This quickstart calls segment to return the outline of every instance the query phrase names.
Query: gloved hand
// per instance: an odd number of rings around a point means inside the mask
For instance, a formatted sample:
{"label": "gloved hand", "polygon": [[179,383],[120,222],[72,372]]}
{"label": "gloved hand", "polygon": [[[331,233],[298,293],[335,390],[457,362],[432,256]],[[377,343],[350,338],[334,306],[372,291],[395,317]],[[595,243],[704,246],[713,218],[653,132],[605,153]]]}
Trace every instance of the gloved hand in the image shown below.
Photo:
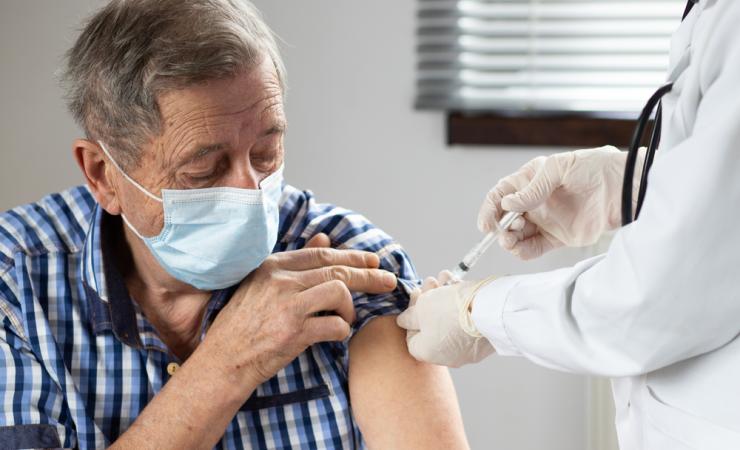
{"label": "gloved hand", "polygon": [[442,273],[439,280],[429,277],[424,283],[421,289],[412,293],[411,306],[397,318],[398,325],[407,330],[407,343],[410,354],[419,360],[435,364],[453,367],[459,367],[466,364],[478,362],[494,352],[492,345],[477,331],[470,316],[470,306],[477,292],[493,279],[475,282],[466,281],[440,287],[440,281],[444,283],[449,278],[448,274]]}
{"label": "gloved hand", "polygon": [[[561,246],[581,247],[594,244],[604,232],[619,227],[621,223],[621,192],[627,153],[610,146],[600,148],[567,152],[533,159],[515,173],[502,179],[487,195],[479,211],[478,226],[482,232],[491,231],[506,211],[523,212],[524,216],[513,223],[509,232],[503,232],[499,239],[501,246],[523,259],[532,259]],[[639,156],[635,174],[641,174],[643,157]],[[635,183],[633,190],[633,204],[637,200],[636,190],[639,183]]]}

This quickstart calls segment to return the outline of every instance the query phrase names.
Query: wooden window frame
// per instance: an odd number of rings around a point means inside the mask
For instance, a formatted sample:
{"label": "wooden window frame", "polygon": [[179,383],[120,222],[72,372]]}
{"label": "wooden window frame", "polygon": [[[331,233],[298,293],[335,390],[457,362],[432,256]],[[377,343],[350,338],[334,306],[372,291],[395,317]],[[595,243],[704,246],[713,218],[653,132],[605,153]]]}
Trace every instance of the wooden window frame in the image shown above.
{"label": "wooden window frame", "polygon": [[603,115],[567,113],[554,113],[460,112],[447,112],[446,128],[448,145],[494,145],[517,146],[548,146],[589,148],[608,144],[620,147],[628,147],[633,136],[637,118]]}

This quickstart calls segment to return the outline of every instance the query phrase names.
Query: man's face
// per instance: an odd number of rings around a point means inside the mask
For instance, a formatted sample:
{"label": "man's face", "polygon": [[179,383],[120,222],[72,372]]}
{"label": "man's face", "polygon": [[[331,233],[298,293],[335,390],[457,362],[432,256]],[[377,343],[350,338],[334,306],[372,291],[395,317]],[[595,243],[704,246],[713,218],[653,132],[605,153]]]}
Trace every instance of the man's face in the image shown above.
{"label": "man's face", "polygon": [[[214,81],[164,94],[158,99],[163,121],[163,133],[143,150],[141,164],[128,174],[154,194],[161,197],[161,189],[190,189],[216,187],[231,187],[257,189],[261,181],[280,167],[284,156],[283,140],[286,123],[284,115],[282,93],[274,67],[267,57],[262,64],[231,79]],[[149,198],[119,176],[116,183],[119,201],[123,212],[141,234],[151,236],[158,234],[163,226],[163,210],[161,204]]]}

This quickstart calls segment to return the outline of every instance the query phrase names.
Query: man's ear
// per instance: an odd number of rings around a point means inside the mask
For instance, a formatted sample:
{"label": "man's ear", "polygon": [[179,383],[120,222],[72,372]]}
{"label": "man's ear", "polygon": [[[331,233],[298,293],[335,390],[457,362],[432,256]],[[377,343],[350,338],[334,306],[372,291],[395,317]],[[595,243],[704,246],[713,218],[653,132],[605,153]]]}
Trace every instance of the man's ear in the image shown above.
{"label": "man's ear", "polygon": [[112,165],[105,156],[101,148],[97,143],[84,139],[76,139],[73,144],[73,152],[77,163],[86,178],[88,186],[99,204],[110,214],[117,215],[121,213],[120,205],[117,192],[114,186],[113,174],[116,169]]}

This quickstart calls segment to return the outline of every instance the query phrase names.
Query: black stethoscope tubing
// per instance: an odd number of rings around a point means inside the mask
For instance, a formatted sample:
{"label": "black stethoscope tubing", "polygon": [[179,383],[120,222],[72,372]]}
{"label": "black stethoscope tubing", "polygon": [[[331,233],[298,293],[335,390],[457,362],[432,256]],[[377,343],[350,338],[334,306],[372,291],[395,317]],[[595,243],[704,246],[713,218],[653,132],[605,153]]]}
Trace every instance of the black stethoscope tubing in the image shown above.
{"label": "black stethoscope tubing", "polygon": [[[660,142],[662,121],[662,110],[661,99],[666,93],[670,92],[673,86],[673,82],[668,82],[660,87],[649,99],[642,111],[638,119],[628,152],[622,189],[622,200],[621,209],[623,226],[629,224],[638,217],[643,203],[647,186],[647,178],[653,162],[655,153]],[[633,182],[640,143],[648,123],[657,105],[655,122],[652,135],[646,151],[638,192],[638,196],[633,217]],[[682,18],[682,22],[695,4],[695,0],[688,0]]]}

